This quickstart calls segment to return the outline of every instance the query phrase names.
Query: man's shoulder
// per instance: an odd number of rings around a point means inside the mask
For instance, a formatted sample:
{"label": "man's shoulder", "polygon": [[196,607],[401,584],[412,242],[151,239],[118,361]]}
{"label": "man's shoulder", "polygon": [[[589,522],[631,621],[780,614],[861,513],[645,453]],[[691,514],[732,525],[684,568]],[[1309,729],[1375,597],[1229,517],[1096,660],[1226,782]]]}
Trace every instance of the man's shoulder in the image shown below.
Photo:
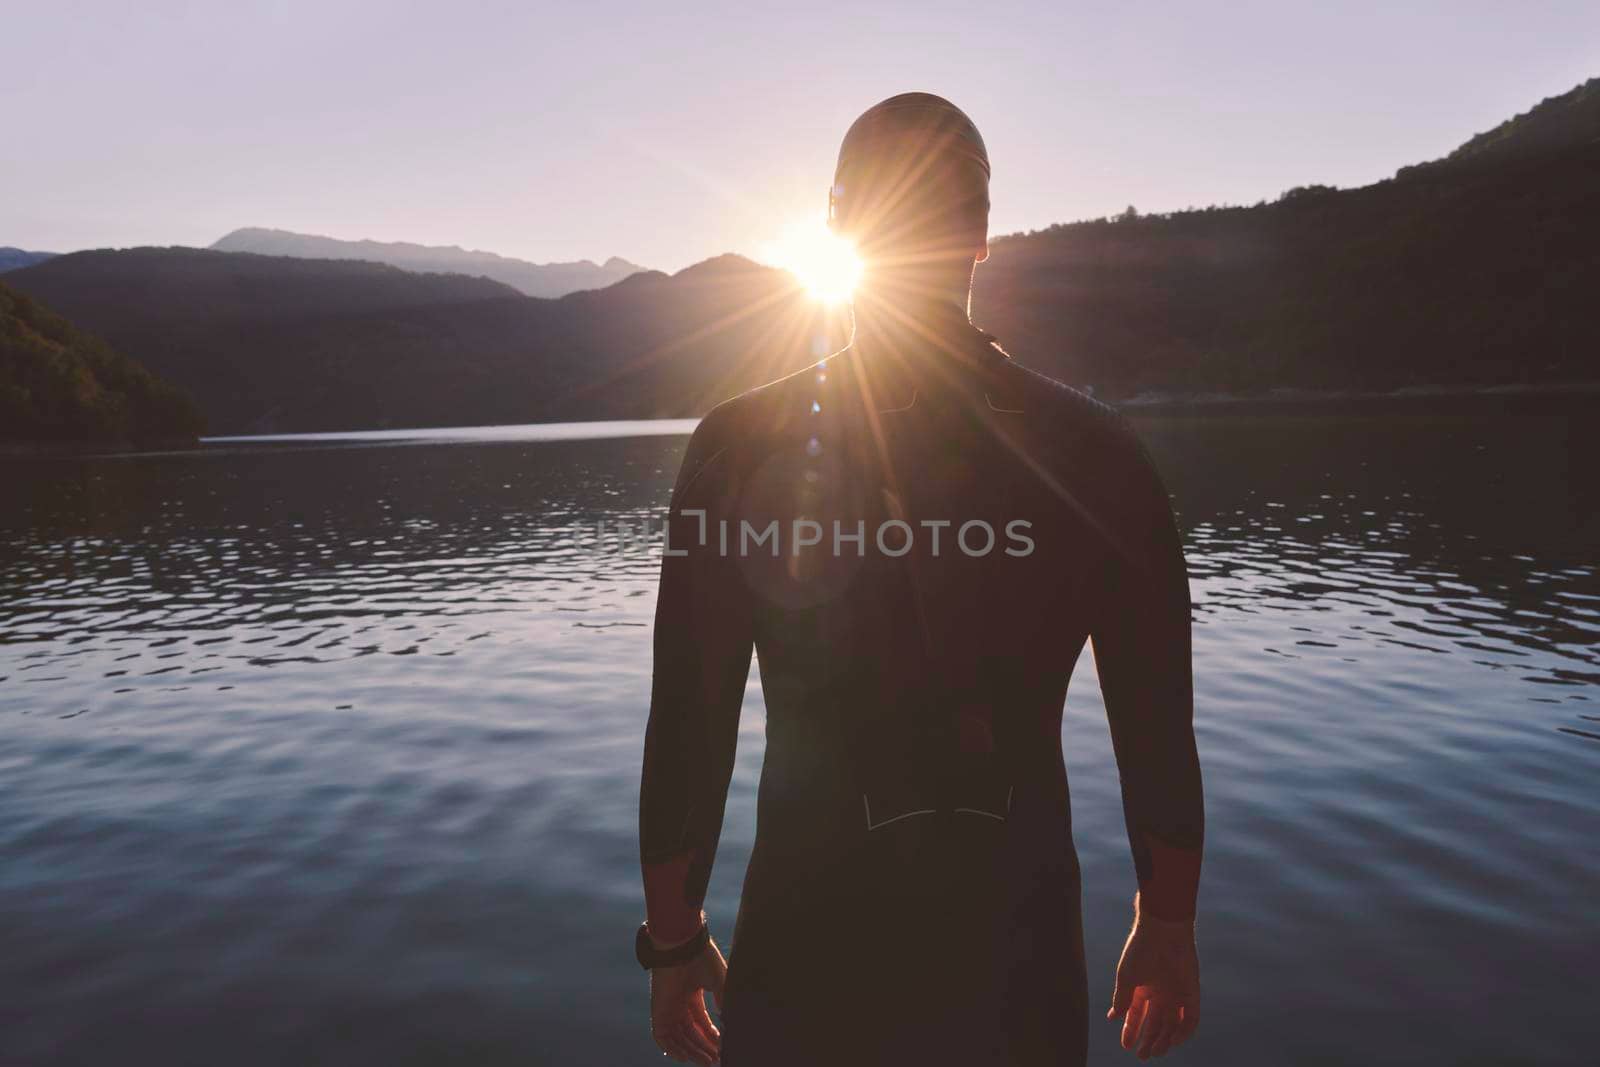
{"label": "man's shoulder", "polygon": [[1128,419],[1120,411],[1083,390],[1022,365],[1009,357],[999,370],[1000,396],[989,396],[989,406],[999,413],[1016,415],[1038,436],[1053,440],[1062,445],[1090,445],[1113,448],[1138,447],[1138,439]]}
{"label": "man's shoulder", "polygon": [[704,416],[695,432],[695,438],[703,438],[706,445],[751,447],[783,435],[782,431],[793,422],[802,421],[811,414],[811,405],[817,394],[815,380],[821,364],[809,364],[805,368],[721,401]]}
{"label": "man's shoulder", "polygon": [[1076,501],[1114,541],[1138,542],[1149,530],[1170,528],[1172,520],[1170,498],[1152,455],[1126,415],[1110,405],[1049,376],[1013,363],[1005,372],[1012,401],[1020,410],[1015,418],[1027,420],[1026,438],[1017,443],[1029,452],[1030,466],[1050,473],[1056,487],[1066,487]]}
{"label": "man's shoulder", "polygon": [[724,478],[755,456],[762,455],[793,421],[809,414],[809,380],[817,368],[809,367],[721,401],[703,416],[693,432],[685,454],[679,488],[685,490],[691,483]]}

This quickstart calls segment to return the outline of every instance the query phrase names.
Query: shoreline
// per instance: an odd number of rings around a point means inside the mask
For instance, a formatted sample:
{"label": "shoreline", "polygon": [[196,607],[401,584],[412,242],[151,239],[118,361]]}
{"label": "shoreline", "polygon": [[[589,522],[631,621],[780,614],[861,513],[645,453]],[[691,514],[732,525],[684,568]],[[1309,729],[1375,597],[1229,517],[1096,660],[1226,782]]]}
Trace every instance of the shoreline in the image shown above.
{"label": "shoreline", "polygon": [[[1574,383],[1472,387],[1410,387],[1382,392],[1282,389],[1263,394],[1206,393],[1181,395],[1146,393],[1117,399],[1091,394],[1131,418],[1199,418],[1223,416],[1450,415],[1497,414],[1538,415],[1568,414],[1600,406],[1600,381]],[[534,426],[571,426],[699,420],[694,418],[633,420],[581,419],[527,424],[293,431],[270,434],[253,433],[209,434],[199,438],[147,442],[31,441],[0,442],[0,459],[124,454],[133,452],[201,450],[212,444],[251,443],[293,439],[365,441],[435,437],[447,440],[453,431],[469,431],[475,439],[486,431]]]}
{"label": "shoreline", "polygon": [[202,446],[201,438],[180,438],[148,441],[65,441],[57,440],[0,442],[0,458],[53,457],[80,455],[101,455],[131,453],[161,450],[178,450],[197,449]]}
{"label": "shoreline", "polygon": [[1282,389],[1263,394],[1208,393],[1181,395],[1145,393],[1106,402],[1130,417],[1199,417],[1221,415],[1310,415],[1562,414],[1591,408],[1600,403],[1600,381],[1533,385],[1473,386],[1415,386],[1380,392],[1345,390],[1327,391]]}

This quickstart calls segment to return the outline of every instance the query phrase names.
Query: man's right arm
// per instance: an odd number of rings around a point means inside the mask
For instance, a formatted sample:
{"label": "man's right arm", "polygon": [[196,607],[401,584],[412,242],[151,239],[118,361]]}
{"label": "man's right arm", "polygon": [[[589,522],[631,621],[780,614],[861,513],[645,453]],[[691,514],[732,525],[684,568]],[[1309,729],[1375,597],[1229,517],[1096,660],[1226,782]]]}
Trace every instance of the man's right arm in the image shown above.
{"label": "man's right arm", "polygon": [[749,599],[733,559],[718,550],[717,523],[726,506],[728,446],[717,426],[723,420],[713,411],[691,438],[673,495],[663,556],[654,629],[654,669],[641,781],[640,824],[641,861],[650,934],[661,944],[680,943],[695,934],[721,831],[725,801],[734,762],[740,712],[753,649]]}
{"label": "man's right arm", "polygon": [[[640,801],[640,853],[647,914],[645,933],[659,950],[696,938],[703,918],[702,906],[722,827],[724,807],[734,763],[739,718],[753,647],[749,599],[732,559],[718,550],[717,522],[725,513],[731,486],[724,409],[707,416],[691,438],[673,494],[662,561],[654,633],[654,674],[643,761]],[[720,1005],[726,965],[714,941],[691,960],[651,971],[651,1029],[660,1050],[678,1061],[709,1065],[720,1058],[720,1034],[706,1011],[704,991],[710,989]]]}

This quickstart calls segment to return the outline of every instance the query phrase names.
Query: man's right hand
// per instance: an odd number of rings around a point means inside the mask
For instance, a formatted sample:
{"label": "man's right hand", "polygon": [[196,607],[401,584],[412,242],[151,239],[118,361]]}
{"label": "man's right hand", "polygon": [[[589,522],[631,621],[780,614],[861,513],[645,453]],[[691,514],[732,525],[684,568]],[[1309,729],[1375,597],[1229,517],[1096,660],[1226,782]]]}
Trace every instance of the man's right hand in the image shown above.
{"label": "man's right hand", "polygon": [[721,1034],[707,1012],[704,991],[711,990],[720,1014],[727,965],[715,942],[709,942],[704,950],[693,959],[680,965],[654,968],[650,973],[651,1034],[664,1054],[680,1062],[689,1062],[709,1067],[720,1060]]}
{"label": "man's right hand", "polygon": [[1124,1020],[1120,1041],[1124,1049],[1136,1051],[1140,1059],[1162,1055],[1186,1041],[1198,1027],[1200,994],[1199,969],[1193,922],[1166,920],[1139,914],[1136,903],[1135,921],[1118,964],[1112,1006],[1106,1018]]}

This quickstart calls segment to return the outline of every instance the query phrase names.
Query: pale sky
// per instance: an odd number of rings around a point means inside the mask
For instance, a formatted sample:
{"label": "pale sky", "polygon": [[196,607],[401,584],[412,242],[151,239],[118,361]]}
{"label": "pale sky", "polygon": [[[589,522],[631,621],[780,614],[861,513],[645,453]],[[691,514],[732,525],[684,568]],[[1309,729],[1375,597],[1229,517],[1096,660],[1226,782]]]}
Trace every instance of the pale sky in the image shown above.
{"label": "pale sky", "polygon": [[398,4],[338,0],[192,3],[0,0],[0,244],[55,251],[148,244],[206,245],[230,229],[251,224],[353,238],[463,245],[539,261],[618,256],[670,271],[726,250],[754,254],[797,219],[821,214],[839,137],[861,109],[899,91],[926,90],[950,97],[980,125],[992,156],[995,234],[1117,212],[1257,201],[1299,184],[1364,185],[1428,157],[1600,72],[1600,2],[1283,3],[999,2],[610,3],[588,0]]}

